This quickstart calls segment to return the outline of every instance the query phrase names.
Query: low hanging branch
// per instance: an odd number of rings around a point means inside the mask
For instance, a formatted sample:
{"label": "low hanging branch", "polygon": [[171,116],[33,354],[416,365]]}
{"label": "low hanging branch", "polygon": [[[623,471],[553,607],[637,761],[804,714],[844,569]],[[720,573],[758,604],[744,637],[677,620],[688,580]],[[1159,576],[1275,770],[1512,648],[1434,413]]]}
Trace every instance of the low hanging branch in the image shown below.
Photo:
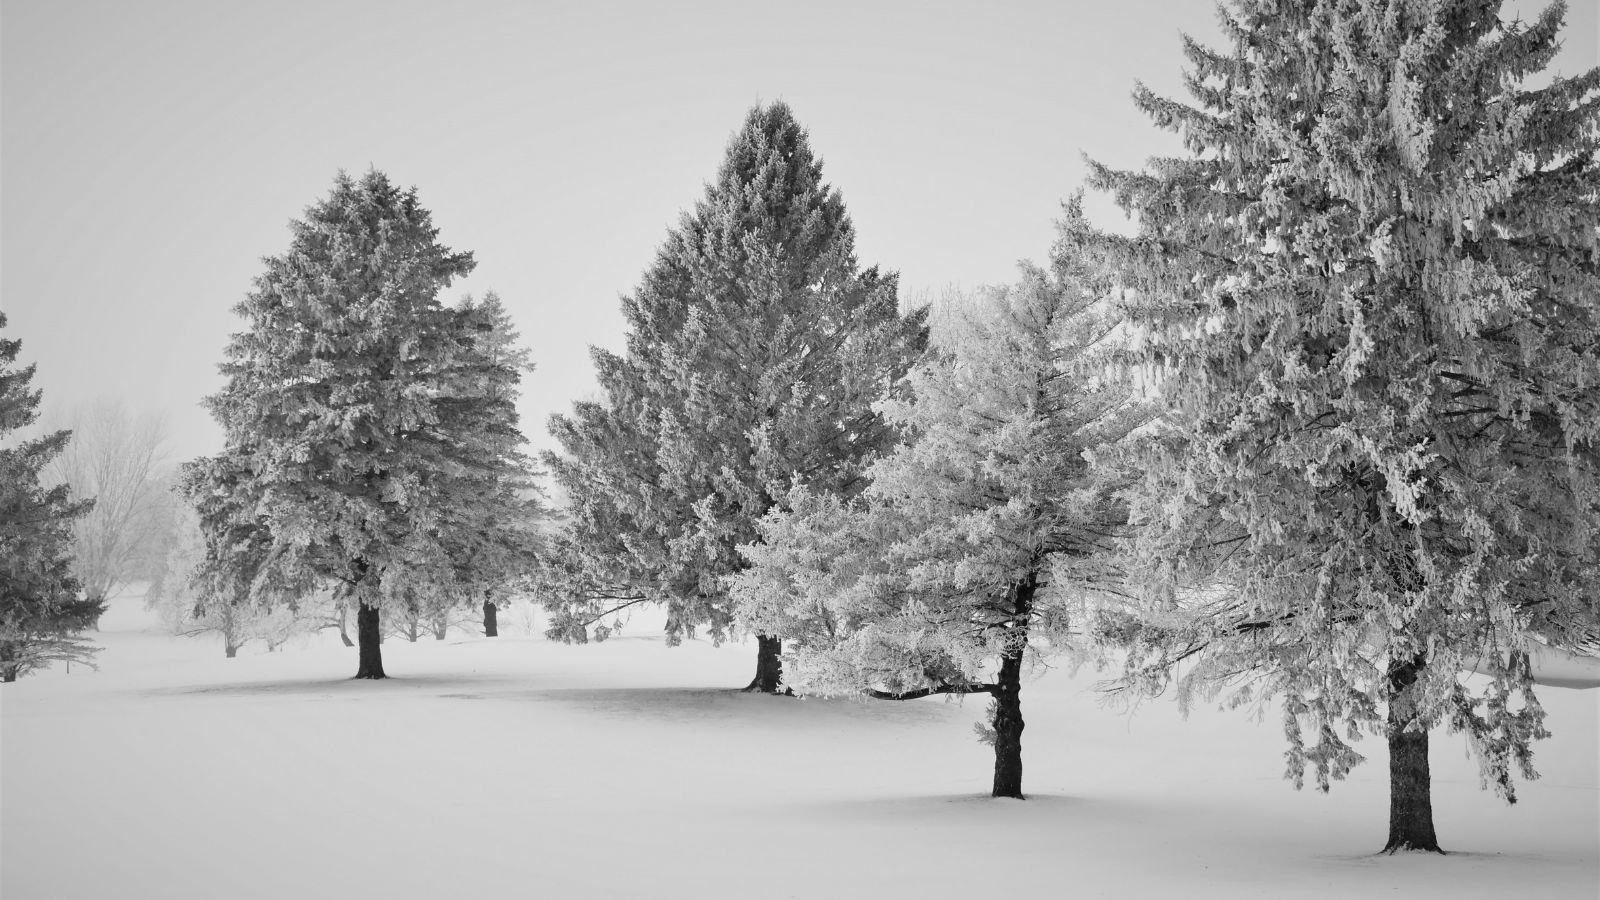
{"label": "low hanging branch", "polygon": [[936,695],[997,694],[998,685],[977,683],[973,684],[941,685],[896,693],[867,688],[864,693],[873,699],[897,701],[911,700]]}
{"label": "low hanging branch", "polygon": [[606,599],[618,599],[626,601],[595,614],[591,617],[578,623],[585,627],[594,624],[607,616],[625,609],[649,601],[650,597],[642,596],[623,597],[604,595],[590,595],[595,598]]}

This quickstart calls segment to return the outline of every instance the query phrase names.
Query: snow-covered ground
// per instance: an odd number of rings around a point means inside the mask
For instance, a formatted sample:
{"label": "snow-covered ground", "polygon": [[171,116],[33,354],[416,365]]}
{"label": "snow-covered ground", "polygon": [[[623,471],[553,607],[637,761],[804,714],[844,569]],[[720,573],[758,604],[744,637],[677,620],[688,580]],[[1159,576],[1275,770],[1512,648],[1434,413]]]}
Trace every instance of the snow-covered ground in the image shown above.
{"label": "snow-covered ground", "polygon": [[1459,738],[1436,732],[1433,749],[1435,820],[1449,855],[1374,856],[1386,836],[1386,754],[1375,741],[1362,748],[1372,760],[1328,795],[1294,791],[1281,777],[1283,745],[1277,718],[1204,710],[1184,722],[1169,702],[1147,702],[1130,714],[1098,703],[1091,673],[1042,672],[1024,688],[1026,802],[987,798],[992,756],[971,734],[984,703],[803,701],[734,693],[753,669],[753,645],[664,647],[654,623],[638,619],[617,639],[575,648],[520,634],[385,643],[386,682],[353,682],[354,654],[330,635],[268,655],[256,644],[231,661],[209,640],[165,637],[134,597],[115,602],[103,625],[100,670],[49,671],[0,689],[0,887],[4,900],[91,898],[696,898],[1177,897],[1469,897],[1588,898],[1600,897],[1600,811],[1597,691],[1542,690],[1554,737],[1537,748],[1541,780],[1519,784],[1520,803],[1510,808],[1481,790]]}

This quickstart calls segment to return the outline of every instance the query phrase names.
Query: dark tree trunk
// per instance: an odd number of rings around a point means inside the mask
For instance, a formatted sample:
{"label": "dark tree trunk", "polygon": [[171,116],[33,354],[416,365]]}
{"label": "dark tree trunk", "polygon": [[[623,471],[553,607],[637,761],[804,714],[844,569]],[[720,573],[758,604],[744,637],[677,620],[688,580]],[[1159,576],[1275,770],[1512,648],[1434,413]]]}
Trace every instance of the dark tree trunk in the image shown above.
{"label": "dark tree trunk", "polygon": [[1016,652],[1007,654],[1002,660],[994,694],[994,716],[992,724],[994,731],[995,764],[992,796],[1023,799],[1021,739],[1025,725],[1020,704],[1022,653],[1020,647]]}
{"label": "dark tree trunk", "polygon": [[498,637],[497,618],[497,605],[491,600],[485,600],[483,604],[483,623],[484,633],[486,637]]}
{"label": "dark tree trunk", "polygon": [[375,606],[370,606],[363,603],[357,608],[357,623],[359,654],[359,666],[355,678],[381,679],[386,677],[382,666],[381,649],[380,610]]}
{"label": "dark tree trunk", "polygon": [[238,633],[239,629],[235,608],[230,605],[225,608],[223,615],[223,625],[221,632],[224,639],[225,658],[235,658],[238,650],[243,642],[239,639]]}
{"label": "dark tree trunk", "polygon": [[1025,799],[1022,790],[1022,735],[1025,725],[1020,705],[1021,672],[1027,646],[1027,627],[1031,617],[1033,600],[1037,585],[1035,576],[1031,574],[1016,586],[1013,595],[1013,620],[1009,630],[1012,640],[1002,658],[994,693],[994,715],[992,726],[994,731],[995,765],[992,796]]}
{"label": "dark tree trunk", "polygon": [[16,662],[16,649],[13,643],[9,641],[2,641],[0,645],[0,683],[12,683],[17,681],[18,675],[18,666]]}
{"label": "dark tree trunk", "polygon": [[779,694],[782,677],[781,666],[782,643],[780,638],[762,635],[758,635],[758,653],[756,673],[754,678],[744,691],[772,694]]}
{"label": "dark tree trunk", "polygon": [[1383,852],[1391,854],[1403,850],[1443,852],[1438,846],[1432,817],[1428,727],[1425,722],[1418,722],[1413,699],[1403,696],[1421,674],[1425,659],[1419,656],[1413,659],[1391,663],[1388,672],[1388,693],[1387,736],[1390,755],[1390,786],[1391,794],[1389,836]]}

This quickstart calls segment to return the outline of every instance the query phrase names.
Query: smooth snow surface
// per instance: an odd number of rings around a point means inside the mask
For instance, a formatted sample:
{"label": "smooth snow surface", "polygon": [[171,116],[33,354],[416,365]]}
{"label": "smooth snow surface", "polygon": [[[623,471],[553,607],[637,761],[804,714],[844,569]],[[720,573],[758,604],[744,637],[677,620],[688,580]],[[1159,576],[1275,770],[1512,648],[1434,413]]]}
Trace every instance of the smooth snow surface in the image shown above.
{"label": "smooth snow surface", "polygon": [[50,670],[0,690],[0,894],[7,900],[91,898],[635,898],[1166,897],[1525,897],[1546,900],[1600,897],[1600,805],[1596,691],[1542,690],[1554,737],[1537,748],[1541,780],[1519,784],[1520,803],[1510,808],[1480,788],[1460,738],[1436,731],[1433,747],[1434,802],[1440,839],[1452,855],[1374,856],[1387,834],[1386,753],[1369,740],[1369,762],[1327,796],[1293,790],[1281,777],[1283,744],[1275,712],[1259,723],[1244,712],[1199,711],[1185,723],[1169,702],[1146,702],[1131,714],[1098,704],[1092,673],[1041,672],[1024,687],[1026,802],[987,798],[993,756],[971,734],[984,703],[813,701],[737,694],[754,669],[754,644],[662,646],[655,623],[636,619],[622,635],[597,646],[569,647],[526,636],[504,615],[505,638],[385,643],[386,682],[350,681],[356,656],[329,634],[270,655],[254,644],[227,661],[218,643],[164,636],[136,598],[121,599],[105,617],[99,672]]}

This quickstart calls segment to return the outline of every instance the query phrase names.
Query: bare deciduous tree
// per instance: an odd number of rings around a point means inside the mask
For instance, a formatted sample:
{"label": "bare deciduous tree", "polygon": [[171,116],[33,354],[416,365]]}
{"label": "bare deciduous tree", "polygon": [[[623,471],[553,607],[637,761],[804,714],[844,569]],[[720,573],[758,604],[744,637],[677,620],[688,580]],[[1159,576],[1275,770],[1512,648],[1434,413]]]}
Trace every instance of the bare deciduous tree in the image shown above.
{"label": "bare deciduous tree", "polygon": [[75,572],[89,601],[102,603],[146,567],[145,558],[160,542],[161,524],[172,501],[164,473],[166,428],[157,414],[130,415],[122,403],[103,401],[74,409],[63,424],[74,433],[70,444],[51,464],[50,473],[58,483],[68,484],[74,497],[95,498],[93,509],[75,524]]}

